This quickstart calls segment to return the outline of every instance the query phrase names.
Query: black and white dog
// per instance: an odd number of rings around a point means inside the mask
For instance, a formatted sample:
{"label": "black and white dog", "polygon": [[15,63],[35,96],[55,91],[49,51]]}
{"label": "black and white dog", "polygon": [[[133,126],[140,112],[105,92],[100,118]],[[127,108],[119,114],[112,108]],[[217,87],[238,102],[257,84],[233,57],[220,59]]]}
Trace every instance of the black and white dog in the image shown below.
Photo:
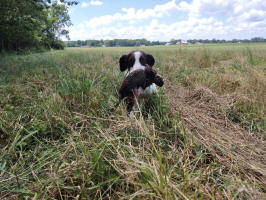
{"label": "black and white dog", "polygon": [[[121,56],[119,61],[121,73],[127,70],[125,77],[126,76],[125,80],[127,83],[131,74],[134,74],[134,80],[131,81],[132,83],[139,79],[141,79],[141,76],[144,77],[148,77],[144,74],[148,74],[147,72],[151,70],[146,71],[146,69],[150,68],[154,65],[155,61],[153,56],[149,54],[147,54],[142,51],[132,51],[127,55],[123,55]],[[155,80],[152,80],[151,83],[144,87],[139,87],[137,91],[138,92],[134,92],[135,97],[139,100],[140,100],[157,92],[156,82]],[[158,77],[160,80],[160,84],[157,84],[157,85],[161,87],[163,85],[163,81],[161,77],[157,75],[155,71],[153,69],[151,73],[155,73],[154,76]],[[134,116],[134,106],[135,105],[131,106],[131,110],[129,115],[130,117]],[[142,72],[135,73],[133,72],[141,71],[143,70],[146,72],[140,73]],[[135,82],[134,85],[138,85]],[[140,76],[140,77],[137,78],[136,76]],[[125,86],[125,83],[123,83],[122,88],[124,84]],[[128,85],[127,88],[129,88]],[[141,106],[141,101],[140,104]]]}

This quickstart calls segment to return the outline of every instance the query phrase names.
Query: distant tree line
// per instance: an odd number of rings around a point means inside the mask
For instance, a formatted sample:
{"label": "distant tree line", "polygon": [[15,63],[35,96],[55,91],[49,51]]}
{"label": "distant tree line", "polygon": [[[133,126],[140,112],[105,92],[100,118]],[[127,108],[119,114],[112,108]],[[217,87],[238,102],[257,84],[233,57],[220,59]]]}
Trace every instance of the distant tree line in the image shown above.
{"label": "distant tree line", "polygon": [[[173,39],[168,42],[153,41],[149,41],[145,39],[136,39],[132,40],[128,39],[114,39],[112,40],[84,40],[70,41],[66,41],[64,42],[66,47],[80,47],[85,46],[94,47],[107,46],[105,47],[124,46],[144,46],[163,45],[168,44],[172,45],[176,44],[182,40],[180,39]],[[266,42],[266,39],[259,37],[254,37],[256,38],[248,39],[238,39],[228,40],[210,39],[212,40],[206,39],[195,39],[187,40],[187,42],[192,44],[201,43],[207,44],[210,43],[240,43],[261,42]]]}
{"label": "distant tree line", "polygon": [[224,40],[214,39],[208,40],[210,39],[202,40],[204,39],[194,40],[188,40],[186,41],[193,44],[196,43],[242,43],[259,42],[266,42],[266,39],[265,39],[261,37],[253,37],[255,38],[247,39],[240,39]]}
{"label": "distant tree line", "polygon": [[70,18],[68,14],[68,7],[77,4],[77,2],[72,0],[0,0],[0,51],[7,50],[5,51],[13,50],[17,51],[25,49],[40,49],[44,48],[49,49],[51,48],[60,49],[64,48],[64,43],[59,39],[63,36],[68,37],[68,32],[66,28],[71,25]]}
{"label": "distant tree line", "polygon": [[104,46],[108,47],[121,46],[140,46],[144,45],[147,46],[158,45],[162,45],[166,44],[166,42],[154,41],[149,41],[145,39],[133,39],[135,40],[127,39],[115,39],[113,40],[85,40],[69,41],[65,41],[65,46],[68,47],[77,47],[88,46],[95,47]]}

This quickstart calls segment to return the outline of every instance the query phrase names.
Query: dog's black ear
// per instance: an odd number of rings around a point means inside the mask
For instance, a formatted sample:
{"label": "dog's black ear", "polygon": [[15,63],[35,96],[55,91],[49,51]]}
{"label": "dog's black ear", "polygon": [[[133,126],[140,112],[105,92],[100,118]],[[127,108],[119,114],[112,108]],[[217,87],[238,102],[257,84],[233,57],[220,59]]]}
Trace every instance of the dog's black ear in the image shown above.
{"label": "dog's black ear", "polygon": [[155,61],[154,57],[150,54],[146,54],[146,57],[148,65],[152,67],[154,65]]}
{"label": "dog's black ear", "polygon": [[128,56],[126,55],[122,55],[120,58],[119,62],[120,66],[120,68],[121,72],[125,71],[127,68],[128,62],[127,64]]}

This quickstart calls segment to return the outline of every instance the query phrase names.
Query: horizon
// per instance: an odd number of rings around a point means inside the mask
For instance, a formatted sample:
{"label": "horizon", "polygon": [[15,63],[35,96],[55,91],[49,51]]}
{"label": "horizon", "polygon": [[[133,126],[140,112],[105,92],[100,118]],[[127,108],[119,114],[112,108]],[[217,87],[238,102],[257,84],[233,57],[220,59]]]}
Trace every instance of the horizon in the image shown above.
{"label": "horizon", "polygon": [[[243,41],[248,40],[246,41],[252,42],[251,40],[256,38],[260,38],[261,39],[266,40],[266,38],[262,37],[251,37],[253,38],[248,38],[240,39],[236,38],[225,40],[227,39],[218,39],[214,38],[210,39],[211,38],[205,39],[193,39],[193,38],[185,40],[178,38],[180,39],[172,38],[172,39],[168,41],[160,41],[158,42],[165,43],[171,42],[171,40],[183,41],[189,41],[193,40],[198,41],[200,40],[211,41],[213,40],[220,41],[232,42],[233,40],[240,41],[240,42]],[[149,42],[157,42],[158,40],[157,41],[153,40],[154,41],[150,40],[149,40],[145,38],[127,39],[129,38],[122,39],[120,38],[116,38],[112,39],[93,39],[79,40],[81,41],[94,41],[92,40],[99,41],[116,40],[143,40],[143,39],[148,41]],[[79,41],[77,40],[64,40],[64,42],[72,42],[70,41],[74,42]]]}
{"label": "horizon", "polygon": [[157,41],[166,42],[172,39],[180,39],[184,40],[195,39],[204,39],[229,40],[238,39],[242,40],[257,37],[266,38],[266,2],[262,0],[231,0],[190,0],[186,1],[170,0],[151,0],[143,1],[137,0],[133,2],[118,0],[113,1],[101,0],[78,0],[79,4],[69,8],[69,14],[73,25],[69,29],[70,41],[83,40],[102,40],[125,39],[138,39],[143,38],[152,41]]}

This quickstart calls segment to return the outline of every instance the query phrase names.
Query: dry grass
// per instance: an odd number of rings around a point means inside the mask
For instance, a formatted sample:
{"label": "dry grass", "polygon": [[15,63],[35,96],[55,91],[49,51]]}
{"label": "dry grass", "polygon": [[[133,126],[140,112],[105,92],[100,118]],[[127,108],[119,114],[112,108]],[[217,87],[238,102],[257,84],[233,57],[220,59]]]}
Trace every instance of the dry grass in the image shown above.
{"label": "dry grass", "polygon": [[0,97],[0,199],[7,199],[264,199],[266,190],[265,101],[265,86],[266,46],[262,44],[254,44],[248,45],[223,45],[172,47],[143,47],[143,50],[153,54],[156,60],[155,68],[164,78],[167,84],[153,98],[148,100],[146,105],[132,120],[127,117],[124,104],[113,113],[109,112],[117,100],[117,89],[123,78],[123,74],[119,73],[118,62],[119,56],[132,50],[132,48],[108,48],[76,49],[23,56],[6,56],[1,58]]}
{"label": "dry grass", "polygon": [[[204,88],[199,88],[194,91],[190,91],[189,89],[180,87],[182,88],[175,88],[174,91],[179,96],[173,96],[173,100],[172,104],[176,111],[180,113],[185,123],[185,125],[191,132],[195,133],[195,135],[218,160],[217,161],[226,165],[228,169],[232,170],[232,174],[241,174],[256,184],[262,184],[266,182],[265,159],[266,148],[265,143],[261,138],[256,136],[253,132],[245,130],[237,124],[234,123],[227,118],[226,107],[233,103],[230,97],[219,97],[208,89]],[[171,96],[173,89],[168,89]]]}

